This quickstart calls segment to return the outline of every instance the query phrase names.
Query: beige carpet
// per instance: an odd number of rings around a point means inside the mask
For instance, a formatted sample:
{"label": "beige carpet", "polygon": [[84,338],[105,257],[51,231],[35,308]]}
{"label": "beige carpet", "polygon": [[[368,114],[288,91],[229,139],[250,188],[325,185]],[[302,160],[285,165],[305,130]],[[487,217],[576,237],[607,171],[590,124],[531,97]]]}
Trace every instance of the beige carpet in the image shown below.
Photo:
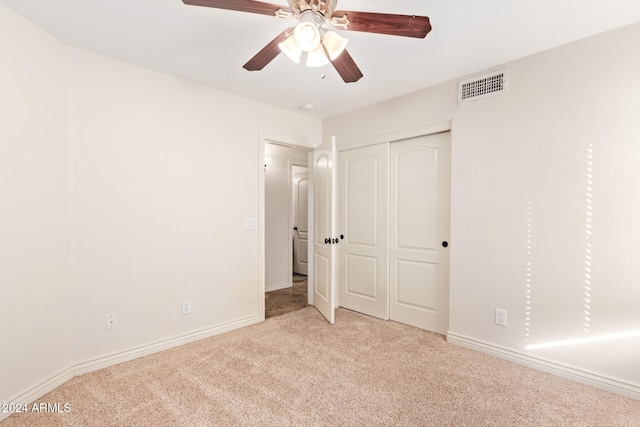
{"label": "beige carpet", "polygon": [[29,413],[10,416],[0,426],[413,426],[640,426],[640,402],[576,383],[446,343],[443,337],[393,322],[385,322],[345,310],[337,310],[337,325],[329,326],[312,306],[299,311],[272,318],[262,323],[75,378],[42,398],[40,402],[70,404],[71,412],[57,414]]}

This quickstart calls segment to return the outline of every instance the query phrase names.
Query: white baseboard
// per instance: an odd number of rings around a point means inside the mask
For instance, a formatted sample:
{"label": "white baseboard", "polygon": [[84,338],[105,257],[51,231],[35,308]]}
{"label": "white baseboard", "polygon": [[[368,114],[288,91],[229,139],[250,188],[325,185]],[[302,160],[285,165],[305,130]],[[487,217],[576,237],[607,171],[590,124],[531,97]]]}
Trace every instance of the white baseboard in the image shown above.
{"label": "white baseboard", "polygon": [[287,288],[292,287],[292,284],[288,282],[279,282],[281,283],[277,283],[265,285],[265,292],[269,292]]}
{"label": "white baseboard", "polygon": [[[74,377],[74,370],[72,366],[68,368],[64,369],[48,378],[24,392],[9,399],[6,403],[25,404],[29,404],[56,388],[63,384]],[[12,414],[0,412],[0,421],[10,416]]]}
{"label": "white baseboard", "polygon": [[259,316],[251,316],[246,318],[209,328],[166,339],[117,353],[79,363],[74,366],[74,372],[76,376],[145,356],[216,335],[236,329],[257,323],[261,320]]}
{"label": "white baseboard", "polygon": [[450,332],[447,332],[447,341],[452,344],[458,345],[485,353],[545,372],[578,382],[602,389],[635,399],[640,401],[640,387],[634,384],[623,382],[619,380],[584,370],[579,369],[523,353],[503,347]]}
{"label": "white baseboard", "polygon": [[[166,339],[131,349],[79,363],[55,374],[24,392],[8,400],[7,402],[28,404],[38,399],[47,393],[76,376],[131,360],[216,335],[260,322],[260,316],[251,316],[246,318]],[[11,415],[10,413],[0,413],[0,420],[4,419]]]}

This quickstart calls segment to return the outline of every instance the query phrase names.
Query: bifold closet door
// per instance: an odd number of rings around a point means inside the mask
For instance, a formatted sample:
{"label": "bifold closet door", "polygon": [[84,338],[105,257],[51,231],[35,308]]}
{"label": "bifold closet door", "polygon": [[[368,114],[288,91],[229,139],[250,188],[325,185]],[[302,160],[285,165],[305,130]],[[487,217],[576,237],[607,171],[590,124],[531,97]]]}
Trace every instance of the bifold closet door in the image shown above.
{"label": "bifold closet door", "polygon": [[449,251],[448,247],[450,208],[450,132],[444,132],[390,143],[389,251],[390,319],[442,334],[447,333],[449,296]]}
{"label": "bifold closet door", "polygon": [[369,146],[339,152],[339,232],[344,238],[339,241],[339,306],[383,319],[388,319],[388,177],[388,143]]}

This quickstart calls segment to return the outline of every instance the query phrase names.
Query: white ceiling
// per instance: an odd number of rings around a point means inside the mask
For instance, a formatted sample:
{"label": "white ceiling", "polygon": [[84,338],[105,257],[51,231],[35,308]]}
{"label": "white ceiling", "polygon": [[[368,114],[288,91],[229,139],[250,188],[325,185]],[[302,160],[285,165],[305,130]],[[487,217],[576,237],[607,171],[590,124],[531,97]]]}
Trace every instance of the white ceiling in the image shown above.
{"label": "white ceiling", "polygon": [[[241,67],[266,44],[286,28],[292,26],[292,21],[261,15],[184,5],[181,0],[0,0],[5,5],[70,45],[197,82],[275,106],[320,118],[325,118],[466,75],[509,61],[595,34],[640,21],[640,1],[636,0],[373,0],[339,0],[337,9],[429,16],[434,30],[423,40],[373,34],[343,31],[337,32],[349,39],[348,50],[365,76],[356,83],[345,84],[331,66],[325,68],[326,79],[321,79],[322,70],[295,64],[282,54],[261,71],[249,72]],[[309,113],[298,109],[301,104],[313,104],[316,108]],[[271,0],[270,3],[287,4],[286,0]]]}

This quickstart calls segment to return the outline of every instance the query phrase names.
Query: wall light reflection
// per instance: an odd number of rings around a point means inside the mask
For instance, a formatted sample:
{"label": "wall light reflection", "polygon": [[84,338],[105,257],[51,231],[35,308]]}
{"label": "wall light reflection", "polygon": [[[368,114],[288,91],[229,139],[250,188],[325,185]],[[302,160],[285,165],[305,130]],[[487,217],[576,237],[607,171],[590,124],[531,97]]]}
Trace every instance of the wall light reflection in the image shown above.
{"label": "wall light reflection", "polygon": [[589,144],[587,149],[586,164],[586,198],[585,202],[586,206],[585,219],[585,271],[584,275],[585,279],[584,292],[583,321],[583,331],[588,334],[589,332],[591,320],[591,310],[592,262],[592,246],[591,239],[592,231],[593,191],[593,144]]}
{"label": "wall light reflection", "polygon": [[625,332],[604,335],[580,338],[557,341],[524,346],[526,350],[540,349],[581,344],[605,341],[628,338],[635,337],[640,337],[640,330],[635,331]]}
{"label": "wall light reflection", "polygon": [[528,342],[531,333],[532,305],[532,248],[533,244],[532,239],[532,197],[528,196],[527,204],[526,227],[526,247],[527,251],[526,256],[527,261],[526,264],[526,277],[525,282],[526,286],[525,325],[525,341]]}

